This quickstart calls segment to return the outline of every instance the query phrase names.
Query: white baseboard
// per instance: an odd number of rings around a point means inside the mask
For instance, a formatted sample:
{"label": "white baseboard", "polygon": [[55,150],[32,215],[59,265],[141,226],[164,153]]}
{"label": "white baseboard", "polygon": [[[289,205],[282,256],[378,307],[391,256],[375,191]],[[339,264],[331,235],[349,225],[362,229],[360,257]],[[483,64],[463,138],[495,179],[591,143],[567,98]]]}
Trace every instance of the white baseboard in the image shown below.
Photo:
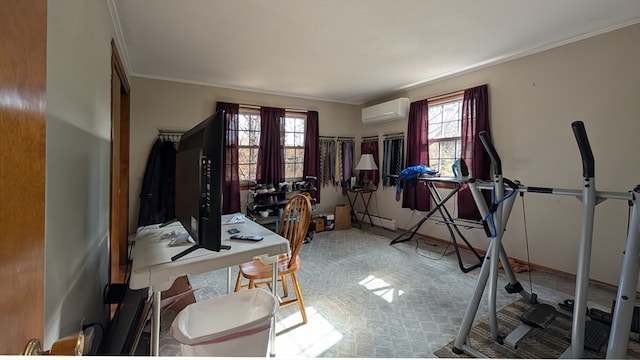
{"label": "white baseboard", "polygon": [[[395,231],[397,230],[396,221],[395,219],[391,219],[375,215],[371,215],[371,220],[373,223],[373,225],[383,227],[390,230]],[[359,221],[369,223],[369,216],[365,216],[363,220],[363,213],[355,209],[356,216]]]}

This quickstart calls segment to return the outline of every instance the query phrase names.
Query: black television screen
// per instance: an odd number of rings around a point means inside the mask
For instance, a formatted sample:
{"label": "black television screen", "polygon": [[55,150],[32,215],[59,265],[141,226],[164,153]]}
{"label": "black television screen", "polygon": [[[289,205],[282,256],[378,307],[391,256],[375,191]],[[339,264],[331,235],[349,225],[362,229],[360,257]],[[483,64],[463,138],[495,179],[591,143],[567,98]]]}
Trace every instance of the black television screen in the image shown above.
{"label": "black television screen", "polygon": [[171,260],[175,260],[199,248],[217,251],[230,248],[221,244],[221,224],[223,169],[224,146],[225,142],[225,111],[217,111],[181,136],[176,156],[175,211],[176,217],[197,244],[175,256]]}

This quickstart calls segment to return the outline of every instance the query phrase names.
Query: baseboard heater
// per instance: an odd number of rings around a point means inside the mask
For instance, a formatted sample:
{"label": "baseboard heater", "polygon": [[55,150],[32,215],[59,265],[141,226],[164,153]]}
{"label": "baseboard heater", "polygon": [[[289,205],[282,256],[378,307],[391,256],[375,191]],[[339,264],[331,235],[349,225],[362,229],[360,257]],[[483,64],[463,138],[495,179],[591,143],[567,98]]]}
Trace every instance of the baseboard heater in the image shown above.
{"label": "baseboard heater", "polygon": [[[390,230],[397,231],[396,220],[375,215],[371,215],[371,220],[373,223],[373,225],[383,227]],[[361,211],[355,210],[355,213],[358,220],[362,222],[369,223],[369,215],[365,216]]]}

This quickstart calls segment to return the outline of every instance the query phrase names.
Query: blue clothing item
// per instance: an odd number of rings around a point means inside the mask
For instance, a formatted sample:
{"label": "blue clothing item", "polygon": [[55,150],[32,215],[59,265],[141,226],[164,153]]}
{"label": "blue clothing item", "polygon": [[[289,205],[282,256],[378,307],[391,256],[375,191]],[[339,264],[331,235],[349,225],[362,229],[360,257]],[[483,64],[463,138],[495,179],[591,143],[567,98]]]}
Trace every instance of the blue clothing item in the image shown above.
{"label": "blue clothing item", "polygon": [[416,178],[422,174],[434,175],[438,172],[434,170],[425,165],[417,165],[406,168],[400,172],[399,177],[401,179],[407,180]]}

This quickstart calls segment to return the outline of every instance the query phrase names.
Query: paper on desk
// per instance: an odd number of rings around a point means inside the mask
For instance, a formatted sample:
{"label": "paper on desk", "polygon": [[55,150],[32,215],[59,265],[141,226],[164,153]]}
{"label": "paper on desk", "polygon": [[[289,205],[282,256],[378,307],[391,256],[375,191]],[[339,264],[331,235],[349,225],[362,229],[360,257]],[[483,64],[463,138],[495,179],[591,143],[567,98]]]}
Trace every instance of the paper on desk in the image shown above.
{"label": "paper on desk", "polygon": [[228,215],[223,215],[222,218],[222,224],[225,225],[236,224],[245,222],[245,218],[244,214],[240,213],[234,213],[236,214]]}

